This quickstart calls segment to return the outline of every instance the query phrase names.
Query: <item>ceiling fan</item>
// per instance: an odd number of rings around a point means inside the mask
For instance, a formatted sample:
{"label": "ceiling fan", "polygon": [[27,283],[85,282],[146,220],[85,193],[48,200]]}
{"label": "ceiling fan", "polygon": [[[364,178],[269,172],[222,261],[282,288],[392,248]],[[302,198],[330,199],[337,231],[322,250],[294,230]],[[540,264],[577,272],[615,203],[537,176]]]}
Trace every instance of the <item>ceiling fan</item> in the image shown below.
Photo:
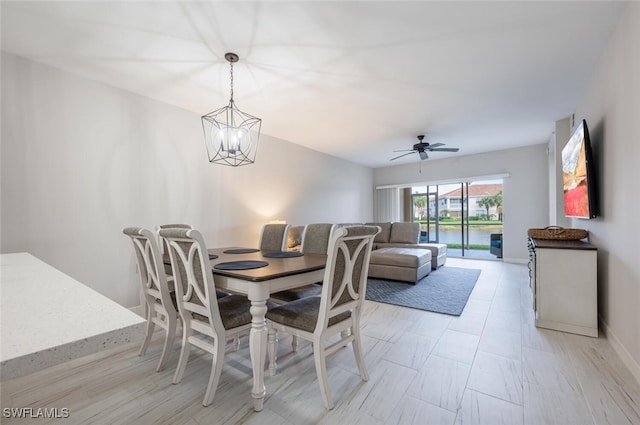
{"label": "ceiling fan", "polygon": [[427,151],[432,152],[458,152],[460,148],[444,148],[444,143],[437,143],[431,144],[427,142],[423,142],[424,135],[417,136],[419,143],[414,144],[412,149],[402,150],[397,150],[393,152],[408,152],[391,159],[391,161],[414,153],[419,153],[421,161],[428,158]]}

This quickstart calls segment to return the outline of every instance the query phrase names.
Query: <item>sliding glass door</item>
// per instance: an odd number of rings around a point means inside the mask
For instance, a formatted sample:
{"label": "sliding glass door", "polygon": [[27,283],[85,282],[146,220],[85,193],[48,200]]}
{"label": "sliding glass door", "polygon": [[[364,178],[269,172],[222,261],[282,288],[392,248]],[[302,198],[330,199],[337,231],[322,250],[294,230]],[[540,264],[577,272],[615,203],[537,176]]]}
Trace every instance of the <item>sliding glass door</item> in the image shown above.
{"label": "sliding glass door", "polygon": [[[502,180],[477,181],[428,186],[415,186],[411,188],[411,203],[413,210],[412,218],[414,222],[419,222],[421,230],[421,242],[443,243],[448,245],[448,255],[455,257],[481,258],[492,259],[501,258],[502,210]],[[499,244],[500,250],[495,249]]]}

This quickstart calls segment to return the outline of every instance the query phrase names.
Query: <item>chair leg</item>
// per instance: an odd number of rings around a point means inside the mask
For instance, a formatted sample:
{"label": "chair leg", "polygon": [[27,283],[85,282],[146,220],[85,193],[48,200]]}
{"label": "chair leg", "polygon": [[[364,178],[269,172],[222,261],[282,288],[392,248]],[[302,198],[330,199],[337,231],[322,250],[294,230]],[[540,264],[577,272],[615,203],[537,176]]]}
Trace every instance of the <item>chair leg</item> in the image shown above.
{"label": "chair leg", "polygon": [[152,319],[149,307],[147,307],[147,312],[146,316],[147,320],[146,333],[145,337],[139,351],[138,355],[141,356],[145,354],[148,347],[155,328],[155,324]]}
{"label": "chair leg", "polygon": [[237,335],[233,337],[234,351],[239,351],[240,345],[240,339],[238,335]]}
{"label": "chair leg", "polygon": [[184,373],[188,360],[190,353],[190,347],[191,345],[188,339],[191,334],[191,332],[187,325],[183,321],[183,330],[182,347],[178,363],[173,379],[173,384],[176,384],[180,382]]}
{"label": "chair leg", "polygon": [[268,374],[270,376],[275,376],[277,367],[276,362],[276,353],[277,333],[275,329],[270,327],[268,330],[268,345],[267,345],[269,361]]}
{"label": "chair leg", "polygon": [[156,371],[158,372],[164,369],[165,365],[169,358],[172,350],[175,338],[176,332],[177,322],[177,318],[172,318],[166,317],[167,325],[165,331],[165,340],[163,348],[159,362]]}
{"label": "chair leg", "polygon": [[216,348],[216,353],[213,354],[212,367],[207,387],[203,401],[203,406],[209,406],[213,401],[221,374],[224,359],[225,349],[225,340],[223,335],[222,339],[216,338],[215,344]]}
{"label": "chair leg", "polygon": [[292,335],[292,351],[295,352],[298,350],[299,346],[299,341],[297,336],[296,335]]}
{"label": "chair leg", "polygon": [[364,359],[359,329],[359,328],[355,326],[352,330],[354,337],[352,344],[356,361],[361,377],[363,381],[368,381],[369,378]]}
{"label": "chair leg", "polygon": [[328,383],[326,364],[326,354],[320,340],[314,340],[313,344],[314,358],[317,375],[320,386],[321,393],[323,397],[325,406],[328,410],[332,410],[334,406]]}

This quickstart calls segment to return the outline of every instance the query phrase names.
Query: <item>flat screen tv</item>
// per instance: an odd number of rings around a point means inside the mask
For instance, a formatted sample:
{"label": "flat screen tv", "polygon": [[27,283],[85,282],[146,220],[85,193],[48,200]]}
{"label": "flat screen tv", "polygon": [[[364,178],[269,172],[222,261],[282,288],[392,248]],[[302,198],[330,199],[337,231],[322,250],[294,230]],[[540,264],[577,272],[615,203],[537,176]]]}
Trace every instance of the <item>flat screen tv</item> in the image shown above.
{"label": "flat screen tv", "polygon": [[597,217],[597,207],[595,174],[589,135],[586,121],[582,120],[575,130],[562,151],[562,161],[565,216],[588,219]]}

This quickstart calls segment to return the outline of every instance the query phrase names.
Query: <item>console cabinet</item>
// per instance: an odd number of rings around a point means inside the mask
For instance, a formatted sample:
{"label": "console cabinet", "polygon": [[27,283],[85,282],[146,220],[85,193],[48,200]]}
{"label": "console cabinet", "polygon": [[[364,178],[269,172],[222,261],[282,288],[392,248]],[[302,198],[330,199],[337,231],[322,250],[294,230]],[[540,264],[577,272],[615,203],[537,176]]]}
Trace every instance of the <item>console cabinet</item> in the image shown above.
{"label": "console cabinet", "polygon": [[597,286],[597,249],[587,242],[579,241],[565,241],[533,239],[529,241],[530,257],[530,284],[533,296],[533,305],[535,312],[535,326],[594,337],[598,337]]}

